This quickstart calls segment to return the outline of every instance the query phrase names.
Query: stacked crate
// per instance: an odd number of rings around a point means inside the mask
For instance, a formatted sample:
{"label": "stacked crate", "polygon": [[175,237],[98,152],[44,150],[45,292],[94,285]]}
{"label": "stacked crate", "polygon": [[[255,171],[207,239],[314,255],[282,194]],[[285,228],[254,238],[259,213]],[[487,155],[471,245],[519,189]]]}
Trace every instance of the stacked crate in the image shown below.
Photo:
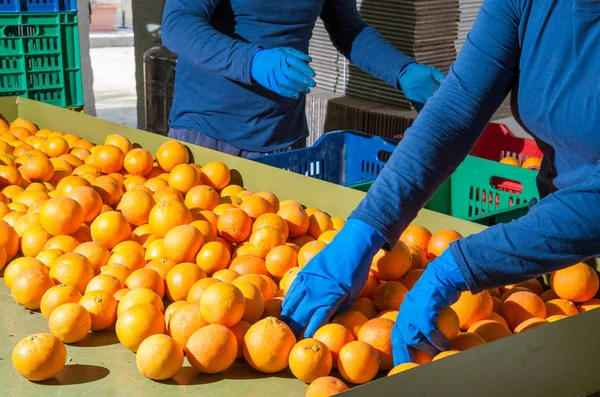
{"label": "stacked crate", "polygon": [[83,104],[83,92],[81,70],[77,7],[76,0],[0,0],[0,96],[20,96],[67,108],[81,108]]}
{"label": "stacked crate", "polygon": [[[324,132],[339,129],[352,129],[389,138],[401,133],[412,124],[416,114],[405,96],[399,91],[356,67],[338,53],[332,44],[323,24],[319,19],[316,25],[310,45],[309,53],[313,59],[312,65],[317,75],[316,79],[319,89],[307,97],[307,114],[310,130],[309,142],[317,139]],[[419,62],[437,67],[446,73],[462,47],[483,0],[358,0],[357,4],[363,19],[377,30],[393,45]],[[494,120],[511,115],[507,100],[496,113]],[[358,125],[353,120],[343,117],[349,112],[360,112]],[[348,100],[346,108],[340,105],[344,96],[363,101],[358,104],[355,100]],[[330,120],[341,120],[342,124],[334,123],[335,128],[329,128]],[[323,121],[323,114],[328,115]],[[334,94],[334,98],[326,97]]]}

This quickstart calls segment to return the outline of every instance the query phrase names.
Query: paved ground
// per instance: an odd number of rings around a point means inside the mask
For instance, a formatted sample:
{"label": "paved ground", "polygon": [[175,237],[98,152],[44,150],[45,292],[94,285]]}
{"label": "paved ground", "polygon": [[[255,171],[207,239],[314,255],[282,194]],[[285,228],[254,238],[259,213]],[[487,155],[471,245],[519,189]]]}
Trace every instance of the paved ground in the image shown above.
{"label": "paved ground", "polygon": [[134,47],[109,47],[107,48],[94,48],[90,49],[91,60],[94,76],[94,89],[97,117],[132,127],[137,127],[136,106],[137,97],[136,93]]}

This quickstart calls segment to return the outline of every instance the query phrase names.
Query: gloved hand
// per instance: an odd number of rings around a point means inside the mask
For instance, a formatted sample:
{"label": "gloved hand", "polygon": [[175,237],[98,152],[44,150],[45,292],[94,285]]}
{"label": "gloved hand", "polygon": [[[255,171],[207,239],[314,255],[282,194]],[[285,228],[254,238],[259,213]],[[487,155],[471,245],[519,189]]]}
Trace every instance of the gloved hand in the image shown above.
{"label": "gloved hand", "polygon": [[350,219],[329,245],[310,261],[298,274],[284,299],[282,307],[282,319],[287,322],[295,334],[300,335],[305,330],[304,337],[310,337],[339,310],[347,310],[353,304],[364,285],[368,277],[373,257],[384,244],[386,240],[378,231],[361,221],[354,219]]}
{"label": "gloved hand", "polygon": [[413,288],[407,293],[399,311],[395,325],[392,331],[392,337],[394,366],[412,361],[410,348],[418,349],[432,355],[450,348],[449,342],[437,328],[438,315],[441,310],[457,301],[461,292],[468,289],[465,281],[449,249],[432,262],[428,266]]}
{"label": "gloved hand", "polygon": [[251,68],[251,74],[253,79],[262,86],[280,95],[287,97],[299,98],[301,94],[305,94],[309,93],[311,87],[315,87],[316,83],[312,78],[316,74],[308,64],[312,60],[307,54],[292,48],[276,48],[266,50],[262,49],[258,49],[254,55]]}
{"label": "gloved hand", "polygon": [[437,91],[445,77],[444,73],[434,67],[413,63],[406,66],[402,72],[398,75],[398,80],[402,90],[407,98],[412,104],[419,113],[429,98]]}

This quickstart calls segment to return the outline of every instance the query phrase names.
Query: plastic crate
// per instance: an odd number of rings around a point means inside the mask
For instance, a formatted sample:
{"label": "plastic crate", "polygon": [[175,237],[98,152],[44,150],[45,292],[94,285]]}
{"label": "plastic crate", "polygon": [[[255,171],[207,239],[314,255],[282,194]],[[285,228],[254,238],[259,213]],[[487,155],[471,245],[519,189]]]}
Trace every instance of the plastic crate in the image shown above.
{"label": "plastic crate", "polygon": [[73,108],[83,106],[83,93],[80,58],[78,19],[75,13],[26,13],[24,14],[0,14],[0,96],[20,96],[62,107]]}
{"label": "plastic crate", "polygon": [[296,173],[301,174],[344,186],[348,186],[366,181],[373,181],[381,171],[386,162],[398,143],[386,140],[382,138],[352,131],[337,131],[328,133],[319,138],[312,147],[294,150],[257,157],[252,160]]}
{"label": "plastic crate", "polygon": [[0,13],[23,13],[27,12],[34,13],[43,13],[50,12],[48,13],[65,12],[77,12],[77,0],[0,0]]}

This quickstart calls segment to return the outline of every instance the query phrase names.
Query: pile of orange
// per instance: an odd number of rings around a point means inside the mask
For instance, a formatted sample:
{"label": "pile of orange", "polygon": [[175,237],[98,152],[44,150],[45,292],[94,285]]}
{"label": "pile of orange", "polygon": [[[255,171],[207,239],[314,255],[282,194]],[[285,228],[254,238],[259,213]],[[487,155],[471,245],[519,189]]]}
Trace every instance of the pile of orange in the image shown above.
{"label": "pile of orange", "polygon": [[219,161],[200,165],[191,163],[187,148],[178,141],[166,141],[155,154],[134,146],[126,137],[111,135],[99,147],[74,135],[39,128],[22,118],[0,127],[0,269],[6,265],[4,281],[16,302],[32,310],[39,309],[47,320],[50,333],[36,334],[20,340],[13,352],[13,364],[20,374],[33,381],[54,377],[65,365],[65,344],[79,342],[91,332],[114,330],[123,347],[137,353],[136,364],[141,374],[156,381],[171,378],[181,369],[185,359],[200,373],[211,374],[225,371],[240,357],[257,372],[276,373],[289,367],[297,378],[310,384],[307,396],[333,395],[348,388],[342,381],[329,375],[334,369],[350,384],[369,383],[381,371],[396,373],[576,313],[600,307],[600,300],[593,299],[599,287],[596,273],[584,263],[554,273],[551,290],[545,291],[536,279],[479,294],[464,293],[457,303],[441,312],[437,326],[451,342],[453,350],[432,357],[416,352],[413,363],[393,368],[391,332],[406,293],[414,286],[428,264],[462,235],[453,230],[430,231],[420,226],[409,226],[391,251],[380,250],[373,260],[369,277],[351,309],[334,317],[312,337],[298,341],[288,326],[280,320],[282,300],[300,269],[325,247],[345,224],[343,220],[265,191],[253,192],[231,183],[230,169]]}

